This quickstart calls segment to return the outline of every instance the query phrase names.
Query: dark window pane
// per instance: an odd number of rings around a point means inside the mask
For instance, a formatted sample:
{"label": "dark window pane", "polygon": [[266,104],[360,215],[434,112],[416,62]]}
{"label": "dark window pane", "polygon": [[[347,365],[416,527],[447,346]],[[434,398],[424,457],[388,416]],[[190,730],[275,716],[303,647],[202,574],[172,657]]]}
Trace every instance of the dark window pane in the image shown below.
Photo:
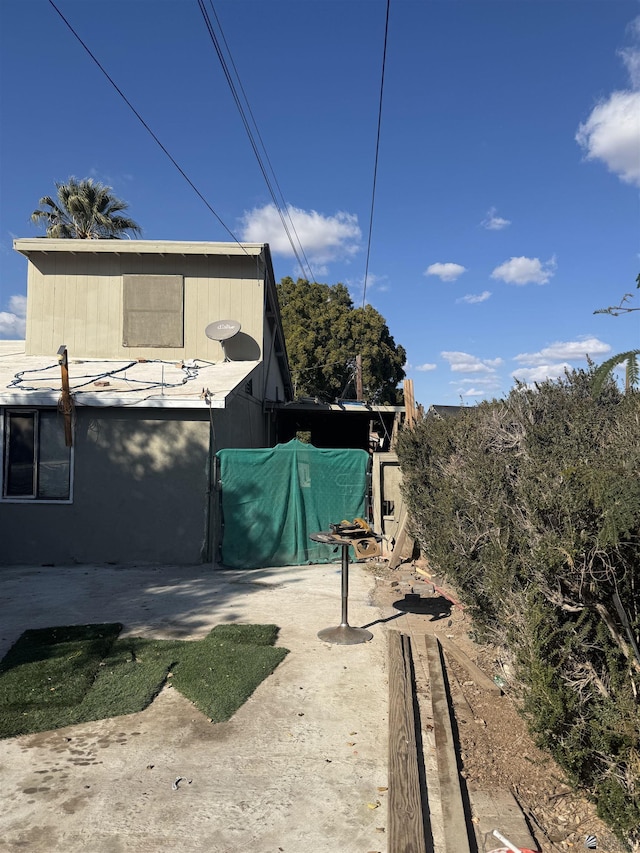
{"label": "dark window pane", "polygon": [[64,418],[56,412],[44,411],[39,414],[39,457],[38,480],[38,498],[45,499],[67,499],[69,495],[70,449],[65,444]]}
{"label": "dark window pane", "polygon": [[6,420],[6,450],[7,458],[5,495],[12,496],[31,497],[35,495],[35,412],[21,414],[9,413]]}

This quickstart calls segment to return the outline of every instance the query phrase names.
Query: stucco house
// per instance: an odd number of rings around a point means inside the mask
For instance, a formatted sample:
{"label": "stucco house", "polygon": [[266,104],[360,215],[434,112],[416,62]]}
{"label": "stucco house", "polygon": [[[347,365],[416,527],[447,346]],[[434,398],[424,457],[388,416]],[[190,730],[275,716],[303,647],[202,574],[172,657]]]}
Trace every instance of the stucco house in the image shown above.
{"label": "stucco house", "polygon": [[265,244],[203,243],[132,240],[62,240],[36,238],[14,240],[14,248],[28,259],[28,281],[26,341],[0,341],[0,564],[27,564],[163,562],[185,564],[215,559],[220,529],[214,454],[221,448],[270,446],[276,440],[274,408],[293,399],[269,247]]}

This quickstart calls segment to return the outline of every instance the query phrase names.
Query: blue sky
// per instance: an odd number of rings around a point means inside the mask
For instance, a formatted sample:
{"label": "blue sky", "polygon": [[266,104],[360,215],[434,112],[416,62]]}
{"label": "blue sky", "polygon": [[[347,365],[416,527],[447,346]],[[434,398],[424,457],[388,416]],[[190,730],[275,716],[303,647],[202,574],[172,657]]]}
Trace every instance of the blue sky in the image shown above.
{"label": "blue sky", "polygon": [[[640,345],[640,312],[616,318],[592,313],[634,291],[640,267],[640,3],[630,0],[391,0],[376,198],[366,298],[386,319],[393,337],[408,351],[407,373],[422,404],[468,404],[507,393],[516,377],[528,382],[561,373],[566,365],[581,366]],[[315,280],[348,285],[356,305],[362,302],[376,137],[386,0],[215,0],[215,10]],[[47,0],[2,0],[0,7],[1,98],[0,199],[0,338],[22,336],[27,262],[12,250],[12,239],[42,234],[29,220],[41,196],[55,193],[54,181],[90,177],[112,186],[148,239],[215,241],[231,238],[96,67]],[[56,0],[56,5],[236,238],[271,243],[276,279],[299,272],[195,0]]]}

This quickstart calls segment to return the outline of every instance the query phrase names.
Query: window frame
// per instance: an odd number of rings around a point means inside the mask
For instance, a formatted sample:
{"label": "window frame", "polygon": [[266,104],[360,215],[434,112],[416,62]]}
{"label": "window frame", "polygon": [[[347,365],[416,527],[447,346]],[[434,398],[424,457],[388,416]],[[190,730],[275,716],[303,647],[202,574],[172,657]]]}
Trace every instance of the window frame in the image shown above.
{"label": "window frame", "polygon": [[[68,496],[64,498],[37,497],[40,473],[40,462],[39,455],[41,426],[40,417],[43,412],[57,414],[61,420],[60,429],[64,429],[62,417],[54,406],[43,407],[5,406],[0,408],[0,445],[1,453],[0,478],[0,503],[28,504],[67,505],[73,503],[75,441],[69,449],[68,476],[69,483]],[[33,494],[27,495],[9,495],[5,493],[9,460],[8,448],[9,432],[7,426],[7,419],[13,415],[31,415],[35,415],[34,432],[34,457],[35,473]]]}

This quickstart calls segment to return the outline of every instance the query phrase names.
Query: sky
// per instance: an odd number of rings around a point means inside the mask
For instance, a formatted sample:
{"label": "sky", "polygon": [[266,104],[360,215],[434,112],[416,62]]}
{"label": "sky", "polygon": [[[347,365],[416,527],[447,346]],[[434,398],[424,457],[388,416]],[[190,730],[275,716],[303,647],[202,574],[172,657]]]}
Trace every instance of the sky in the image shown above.
{"label": "sky", "polygon": [[129,215],[141,225],[144,239],[200,241],[244,240],[270,243],[276,279],[291,276],[347,285],[356,306],[369,301],[385,318],[393,338],[407,350],[406,372],[420,404],[468,405],[507,394],[517,380],[533,383],[640,346],[640,311],[617,317],[593,313],[633,293],[631,304],[640,307],[635,281],[640,269],[640,2],[627,0],[390,0],[375,196],[371,217],[387,0],[215,0],[204,5],[249,103],[272,187],[278,186],[307,260],[300,269],[248,137],[197,0],[54,0],[58,9],[119,88],[118,93],[48,0],[1,0],[0,11],[0,339],[23,338],[26,297],[26,259],[12,250],[13,239],[43,235],[29,219],[41,197],[72,176],[100,181],[129,203]]}

